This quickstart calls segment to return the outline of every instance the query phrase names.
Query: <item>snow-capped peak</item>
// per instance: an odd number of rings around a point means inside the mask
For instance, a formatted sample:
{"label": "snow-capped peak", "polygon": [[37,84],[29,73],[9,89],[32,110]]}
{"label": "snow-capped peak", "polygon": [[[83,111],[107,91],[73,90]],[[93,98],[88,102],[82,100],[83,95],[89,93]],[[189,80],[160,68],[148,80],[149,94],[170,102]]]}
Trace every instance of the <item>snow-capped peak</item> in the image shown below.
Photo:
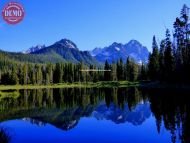
{"label": "snow-capped peak", "polygon": [[77,49],[77,46],[71,41],[67,39],[63,39],[59,41],[54,44],[58,44],[58,45],[72,49]]}
{"label": "snow-capped peak", "polygon": [[41,49],[45,48],[45,45],[36,45],[38,46],[34,46],[25,51],[24,51],[21,53],[27,54],[35,52]]}

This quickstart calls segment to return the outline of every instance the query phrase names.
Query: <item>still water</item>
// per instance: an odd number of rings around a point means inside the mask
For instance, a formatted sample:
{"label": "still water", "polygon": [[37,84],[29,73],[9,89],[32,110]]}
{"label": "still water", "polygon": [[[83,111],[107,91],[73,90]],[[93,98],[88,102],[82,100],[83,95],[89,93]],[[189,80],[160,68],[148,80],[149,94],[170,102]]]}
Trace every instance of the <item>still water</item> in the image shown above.
{"label": "still water", "polygon": [[121,88],[90,89],[82,88],[70,88],[66,89],[46,89],[30,90],[8,91],[0,91],[0,127],[8,137],[10,140],[6,141],[3,139],[0,131],[0,143],[10,142],[11,143],[83,143],[153,143],[190,143],[190,104],[188,96],[189,91],[155,89]]}

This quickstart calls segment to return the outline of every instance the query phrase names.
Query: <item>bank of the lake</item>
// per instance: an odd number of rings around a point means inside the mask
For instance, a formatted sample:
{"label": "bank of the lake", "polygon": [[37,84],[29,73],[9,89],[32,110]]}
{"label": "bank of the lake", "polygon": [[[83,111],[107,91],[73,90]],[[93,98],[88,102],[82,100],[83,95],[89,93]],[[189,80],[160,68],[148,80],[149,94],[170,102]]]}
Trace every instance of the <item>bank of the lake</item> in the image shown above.
{"label": "bank of the lake", "polygon": [[17,90],[22,89],[35,89],[52,88],[91,88],[95,87],[97,88],[101,88],[106,87],[104,88],[119,87],[129,87],[140,86],[141,84],[140,82],[136,82],[122,81],[104,81],[100,82],[83,82],[67,83],[63,83],[47,85],[0,85],[0,90],[14,90],[19,89]]}
{"label": "bank of the lake", "polygon": [[83,82],[67,83],[63,83],[44,85],[0,85],[0,90],[12,90],[29,89],[34,89],[57,88],[113,88],[130,87],[135,87],[152,88],[158,88],[177,89],[190,89],[190,85],[188,84],[181,84],[171,83],[167,83],[156,81],[138,81],[134,82],[126,81],[102,81],[100,82]]}

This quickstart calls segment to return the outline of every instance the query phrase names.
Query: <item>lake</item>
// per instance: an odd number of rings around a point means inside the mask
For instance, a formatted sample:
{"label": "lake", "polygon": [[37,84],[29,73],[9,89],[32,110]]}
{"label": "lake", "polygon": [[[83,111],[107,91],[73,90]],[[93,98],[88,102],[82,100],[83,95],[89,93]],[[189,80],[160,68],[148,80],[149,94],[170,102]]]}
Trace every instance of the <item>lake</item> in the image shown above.
{"label": "lake", "polygon": [[[0,91],[0,127],[9,138],[10,143],[83,143],[136,143],[190,143],[190,112],[189,91],[183,91],[172,89],[150,89],[136,88],[132,88],[76,88],[54,89],[19,90],[5,91]],[[0,142],[4,143],[3,139],[0,138]]]}

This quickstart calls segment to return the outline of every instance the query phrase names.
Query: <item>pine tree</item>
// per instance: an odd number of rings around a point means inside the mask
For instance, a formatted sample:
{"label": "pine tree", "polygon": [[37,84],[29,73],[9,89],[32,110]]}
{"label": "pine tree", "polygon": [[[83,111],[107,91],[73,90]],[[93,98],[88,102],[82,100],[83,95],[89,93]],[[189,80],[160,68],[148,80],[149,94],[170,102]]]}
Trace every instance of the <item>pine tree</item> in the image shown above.
{"label": "pine tree", "polygon": [[24,85],[28,84],[28,66],[29,65],[25,64],[23,66],[23,84],[26,84]]}
{"label": "pine tree", "polygon": [[130,78],[131,74],[130,76],[131,72],[130,74],[131,70],[131,66],[130,59],[128,56],[126,63],[125,67],[126,67],[125,71],[126,69],[126,80],[130,81],[128,80],[132,79]]}
{"label": "pine tree", "polygon": [[173,54],[172,50],[172,46],[170,38],[170,33],[168,29],[166,31],[166,36],[165,43],[166,41],[165,45],[164,60],[165,65],[163,66],[165,66],[164,69],[165,69],[164,72],[164,77],[167,81],[171,81],[173,79],[174,73],[175,68],[173,67],[175,67]]}
{"label": "pine tree", "polygon": [[43,83],[43,79],[42,70],[40,65],[36,64],[35,66],[36,70],[36,84],[42,84]]}
{"label": "pine tree", "polygon": [[190,70],[190,36],[189,38],[190,34],[190,24],[189,20],[190,22],[189,15],[189,7],[188,9],[187,5],[183,5],[183,7],[181,11],[181,15],[180,19],[181,23],[181,29],[183,32],[184,42],[183,47],[184,47],[182,52],[184,65],[183,64],[184,70],[184,78],[183,78],[186,82],[190,82],[190,74],[189,76]]}
{"label": "pine tree", "polygon": [[33,65],[32,68],[30,71],[31,83],[33,84],[37,84],[37,82],[36,77],[37,79],[36,74],[36,69]]}
{"label": "pine tree", "polygon": [[117,78],[119,81],[124,79],[124,74],[123,61],[121,57],[119,61],[117,61]]}
{"label": "pine tree", "polygon": [[130,74],[130,81],[136,81],[138,77],[138,67],[134,60],[131,61]]}
{"label": "pine tree", "polygon": [[16,68],[14,65],[12,72],[11,73],[11,78],[10,76],[11,83],[12,85],[16,85],[19,84],[19,81]]}
{"label": "pine tree", "polygon": [[117,81],[117,68],[115,63],[112,63],[111,68],[111,80],[113,81]]}
{"label": "pine tree", "polygon": [[[54,73],[53,75],[54,83],[61,83],[62,82],[63,72],[61,67],[61,63],[56,63]],[[69,72],[64,71],[67,73]]]}
{"label": "pine tree", "polygon": [[155,36],[153,36],[152,49],[152,54],[149,55],[149,66],[148,64],[149,70],[149,75],[151,80],[158,80],[159,70],[159,51]]}
{"label": "pine tree", "polygon": [[106,59],[104,69],[105,70],[107,71],[104,71],[104,80],[107,81],[111,80],[111,72],[106,70],[110,70],[110,66],[111,67]]}
{"label": "pine tree", "polygon": [[146,67],[144,63],[143,62],[141,66],[141,70],[140,73],[141,71],[139,79],[142,80],[147,80],[147,74]]}
{"label": "pine tree", "polygon": [[162,80],[160,81],[164,80],[163,76],[164,78],[165,65],[164,67],[165,63],[164,59],[165,47],[165,40],[162,40],[160,44],[159,59],[159,80]]}
{"label": "pine tree", "polygon": [[126,63],[125,67],[126,65],[126,79],[129,81],[136,81],[138,77],[138,67],[136,63],[131,59],[128,57]]}

